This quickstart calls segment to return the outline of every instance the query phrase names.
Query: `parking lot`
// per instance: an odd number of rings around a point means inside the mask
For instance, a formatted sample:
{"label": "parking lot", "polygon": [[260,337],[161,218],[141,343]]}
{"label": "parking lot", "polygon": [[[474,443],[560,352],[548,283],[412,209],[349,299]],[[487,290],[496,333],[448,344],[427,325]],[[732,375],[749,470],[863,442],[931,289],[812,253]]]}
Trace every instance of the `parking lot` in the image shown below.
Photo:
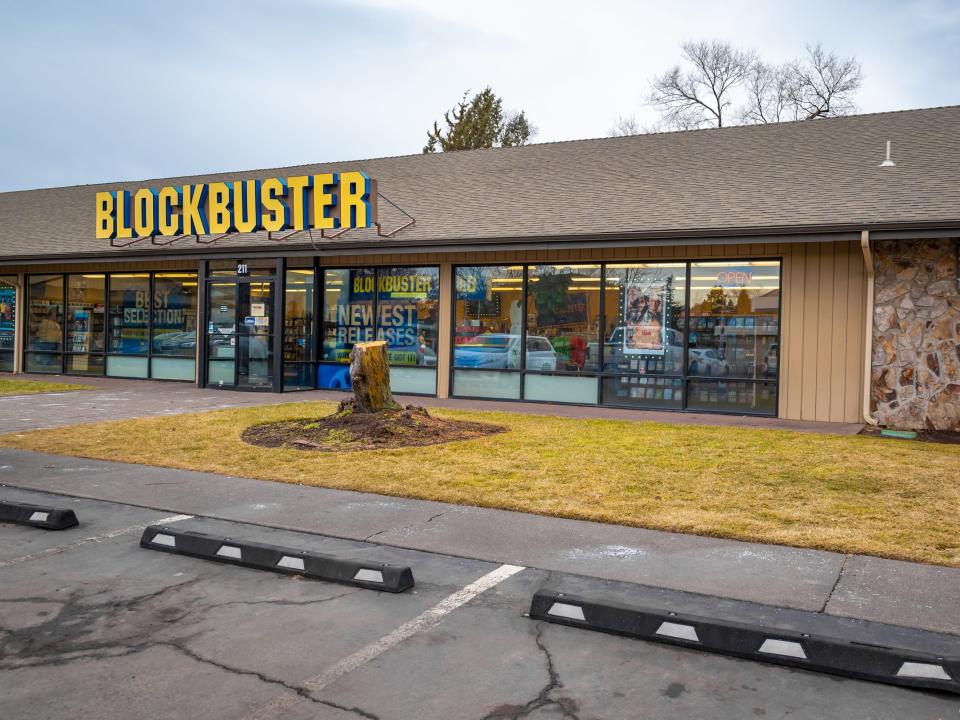
{"label": "parking lot", "polygon": [[[535,590],[564,583],[563,574],[242,523],[173,514],[160,510],[3,487],[0,499],[74,508],[82,525],[58,532],[0,524],[0,718],[290,718],[704,718],[958,718],[960,702],[956,696],[911,690],[768,665],[535,621],[525,616]],[[142,528],[157,524],[315,551],[340,557],[411,566],[417,582],[411,591],[394,594],[244,568],[140,548]]]}

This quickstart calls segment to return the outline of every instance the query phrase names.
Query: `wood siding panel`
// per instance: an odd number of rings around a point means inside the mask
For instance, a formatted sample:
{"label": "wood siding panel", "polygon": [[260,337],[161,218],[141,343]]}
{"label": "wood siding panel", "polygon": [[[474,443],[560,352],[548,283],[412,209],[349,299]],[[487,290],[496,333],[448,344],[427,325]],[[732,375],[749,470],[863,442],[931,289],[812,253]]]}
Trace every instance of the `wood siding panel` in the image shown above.
{"label": "wood siding panel", "polygon": [[830,400],[832,381],[831,373],[833,345],[831,335],[833,331],[833,318],[835,301],[834,290],[834,244],[824,244],[820,246],[818,273],[819,283],[816,296],[808,299],[808,304],[817,306],[815,326],[816,330],[816,350],[817,354],[816,365],[818,370],[815,396],[816,400],[814,417],[828,419],[830,414]]}

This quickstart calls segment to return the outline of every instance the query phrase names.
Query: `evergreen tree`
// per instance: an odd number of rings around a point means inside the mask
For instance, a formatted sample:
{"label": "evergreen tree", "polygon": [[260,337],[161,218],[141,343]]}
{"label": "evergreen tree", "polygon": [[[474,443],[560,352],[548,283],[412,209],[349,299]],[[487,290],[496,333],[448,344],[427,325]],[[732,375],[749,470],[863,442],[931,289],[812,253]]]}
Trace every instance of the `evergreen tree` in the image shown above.
{"label": "evergreen tree", "polygon": [[524,146],[537,130],[530,125],[523,111],[505,114],[502,105],[502,99],[495,95],[491,88],[487,87],[469,99],[469,91],[465,92],[456,106],[444,114],[445,132],[435,121],[432,130],[428,131],[428,141],[423,149],[423,153],[443,152],[498,147]]}

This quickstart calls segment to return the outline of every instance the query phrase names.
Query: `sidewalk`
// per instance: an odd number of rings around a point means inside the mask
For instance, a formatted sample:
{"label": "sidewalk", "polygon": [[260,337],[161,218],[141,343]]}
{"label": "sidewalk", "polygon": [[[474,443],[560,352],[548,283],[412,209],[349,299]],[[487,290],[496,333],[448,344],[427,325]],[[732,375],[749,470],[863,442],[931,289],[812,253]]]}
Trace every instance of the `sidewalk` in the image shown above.
{"label": "sidewalk", "polygon": [[0,449],[0,482],[11,486],[131,504],[160,510],[316,533],[398,547],[688,591],[950,633],[960,634],[957,599],[960,595],[960,570],[866,557],[686,535],[456,505],[237,478],[201,473]]}
{"label": "sidewalk", "polygon": [[[4,433],[96,421],[205,411],[238,407],[317,401],[340,402],[348,393],[322,390],[282,393],[236,392],[227,390],[203,389],[187,383],[64,376],[0,374],[0,378],[8,377],[26,380],[59,381],[92,386],[95,390],[60,393],[13,396],[0,396],[0,412],[4,417]],[[586,419],[603,419],[641,422],[650,421],[672,424],[774,429],[845,435],[858,434],[863,424],[802,421],[773,418],[702,413],[692,413],[490,400],[442,399],[430,397],[396,395],[398,402],[439,408],[520,413]]]}

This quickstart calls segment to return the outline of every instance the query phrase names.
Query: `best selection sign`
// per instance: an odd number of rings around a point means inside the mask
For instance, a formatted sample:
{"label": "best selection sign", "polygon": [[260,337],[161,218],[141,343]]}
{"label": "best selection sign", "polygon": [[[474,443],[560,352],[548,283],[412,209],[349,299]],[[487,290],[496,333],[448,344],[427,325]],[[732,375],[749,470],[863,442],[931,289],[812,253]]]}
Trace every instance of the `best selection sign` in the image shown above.
{"label": "best selection sign", "polygon": [[129,239],[155,236],[202,235],[244,232],[318,229],[326,230],[369,227],[377,222],[377,182],[359,170],[259,180],[241,180],[96,193],[96,238],[101,239]]}

